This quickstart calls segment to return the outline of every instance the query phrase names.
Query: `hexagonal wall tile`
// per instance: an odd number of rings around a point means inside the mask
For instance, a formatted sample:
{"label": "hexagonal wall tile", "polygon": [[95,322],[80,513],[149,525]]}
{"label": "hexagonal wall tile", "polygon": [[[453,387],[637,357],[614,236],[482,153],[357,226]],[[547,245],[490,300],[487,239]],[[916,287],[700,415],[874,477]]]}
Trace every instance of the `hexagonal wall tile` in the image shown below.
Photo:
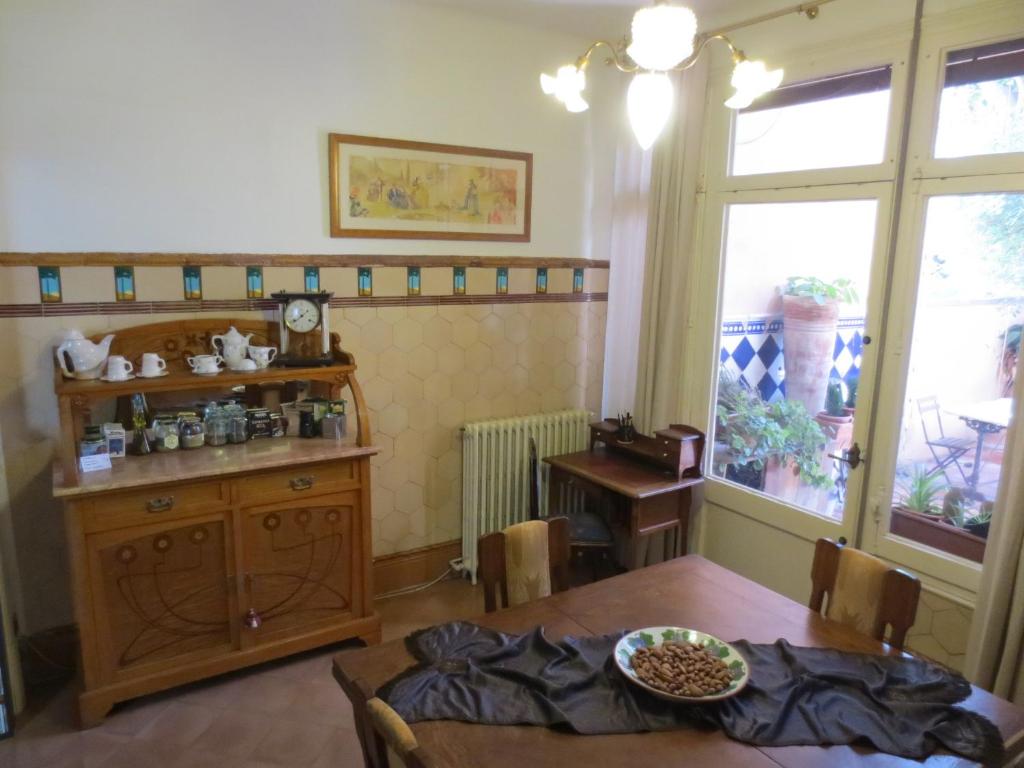
{"label": "hexagonal wall tile", "polygon": [[389,347],[380,354],[378,374],[379,375],[395,383],[406,374],[408,370],[408,355],[395,347]]}
{"label": "hexagonal wall tile", "polygon": [[465,367],[465,354],[463,349],[453,344],[445,344],[438,352],[438,367],[440,371],[448,375],[454,376],[462,373]]}
{"label": "hexagonal wall tile", "polygon": [[406,484],[396,493],[395,502],[395,509],[410,515],[423,509],[423,487],[412,484]]}
{"label": "hexagonal wall tile", "polygon": [[437,368],[437,353],[428,347],[424,346],[419,346],[410,353],[408,368],[411,373],[421,379],[425,379],[431,375]]}
{"label": "hexagonal wall tile", "polygon": [[441,404],[438,410],[438,420],[441,425],[451,428],[456,428],[462,426],[465,422],[465,407],[462,399],[449,398]]}
{"label": "hexagonal wall tile", "polygon": [[461,316],[453,324],[453,340],[456,345],[466,350],[478,341],[479,335],[479,323],[470,317],[466,316]]}
{"label": "hexagonal wall tile", "polygon": [[446,344],[452,340],[453,332],[452,326],[450,322],[441,316],[435,316],[425,323],[423,329],[423,343],[428,347],[434,350],[439,350]]}
{"label": "hexagonal wall tile", "polygon": [[370,409],[374,411],[381,411],[392,402],[393,396],[393,387],[390,381],[389,381],[378,376],[366,382],[363,388],[365,400]]}
{"label": "hexagonal wall tile", "polygon": [[424,397],[430,401],[438,404],[444,401],[451,393],[451,380],[449,376],[443,373],[435,372],[428,377],[424,382]]}
{"label": "hexagonal wall tile", "polygon": [[479,374],[481,374],[491,366],[491,349],[481,342],[476,342],[466,349],[466,365],[469,370]]}
{"label": "hexagonal wall tile", "polygon": [[362,328],[361,341],[365,346],[373,349],[382,350],[392,345],[393,341],[393,328],[391,324],[378,317],[371,320]]}
{"label": "hexagonal wall tile", "polygon": [[394,346],[406,352],[410,352],[420,346],[423,340],[423,328],[420,323],[410,318],[404,318],[394,325]]}
{"label": "hexagonal wall tile", "polygon": [[408,428],[408,414],[407,410],[404,406],[397,403],[391,403],[384,409],[381,412],[378,419],[378,428],[382,432],[393,437],[397,437]]}

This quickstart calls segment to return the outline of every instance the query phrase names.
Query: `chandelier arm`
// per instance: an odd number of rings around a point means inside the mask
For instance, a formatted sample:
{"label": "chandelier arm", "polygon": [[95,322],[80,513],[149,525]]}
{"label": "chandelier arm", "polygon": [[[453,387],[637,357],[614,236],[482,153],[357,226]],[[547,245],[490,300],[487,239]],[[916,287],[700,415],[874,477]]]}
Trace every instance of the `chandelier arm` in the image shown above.
{"label": "chandelier arm", "polygon": [[597,40],[591,44],[583,54],[576,60],[576,66],[578,70],[585,71],[590,62],[591,55],[600,47],[605,46],[611,51],[611,58],[605,62],[613,65],[622,72],[629,73],[637,72],[640,68],[634,64],[631,65],[624,62],[620,52],[619,47],[605,40]]}

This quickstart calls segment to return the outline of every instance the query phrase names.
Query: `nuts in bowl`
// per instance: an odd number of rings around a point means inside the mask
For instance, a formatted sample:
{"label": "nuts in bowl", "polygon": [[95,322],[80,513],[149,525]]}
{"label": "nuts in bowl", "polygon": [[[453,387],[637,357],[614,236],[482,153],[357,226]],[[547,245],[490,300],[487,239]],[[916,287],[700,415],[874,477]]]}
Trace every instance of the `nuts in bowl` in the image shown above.
{"label": "nuts in bowl", "polygon": [[626,634],[616,645],[614,655],[617,667],[634,683],[663,698],[676,701],[696,702],[717,701],[739,693],[748,681],[749,671],[745,660],[731,645],[698,630],[674,627],[650,627]]}

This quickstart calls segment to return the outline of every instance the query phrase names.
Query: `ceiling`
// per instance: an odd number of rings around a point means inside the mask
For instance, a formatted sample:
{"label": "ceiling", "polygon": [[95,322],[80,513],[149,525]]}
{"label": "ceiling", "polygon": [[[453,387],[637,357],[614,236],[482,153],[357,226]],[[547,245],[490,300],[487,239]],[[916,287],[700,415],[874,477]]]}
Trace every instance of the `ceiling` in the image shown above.
{"label": "ceiling", "polygon": [[[650,3],[645,0],[413,0],[422,4],[456,8],[523,24],[556,30],[590,40],[601,38],[617,40],[627,34],[632,16],[637,8]],[[740,8],[744,0],[689,0],[686,4],[700,17],[711,14],[718,15],[724,10]],[[700,23],[703,29],[707,23]]]}

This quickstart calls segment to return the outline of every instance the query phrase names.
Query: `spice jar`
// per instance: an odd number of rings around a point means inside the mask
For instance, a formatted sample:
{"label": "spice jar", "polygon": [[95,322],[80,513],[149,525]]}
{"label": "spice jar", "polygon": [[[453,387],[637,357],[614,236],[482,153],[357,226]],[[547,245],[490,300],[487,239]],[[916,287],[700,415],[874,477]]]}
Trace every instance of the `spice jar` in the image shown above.
{"label": "spice jar", "polygon": [[155,448],[159,452],[166,452],[177,450],[179,446],[179,433],[177,420],[163,419],[154,420],[153,428]]}
{"label": "spice jar", "polygon": [[205,431],[202,423],[198,418],[194,417],[184,417],[179,420],[179,437],[182,449],[193,449],[202,447],[205,442]]}

